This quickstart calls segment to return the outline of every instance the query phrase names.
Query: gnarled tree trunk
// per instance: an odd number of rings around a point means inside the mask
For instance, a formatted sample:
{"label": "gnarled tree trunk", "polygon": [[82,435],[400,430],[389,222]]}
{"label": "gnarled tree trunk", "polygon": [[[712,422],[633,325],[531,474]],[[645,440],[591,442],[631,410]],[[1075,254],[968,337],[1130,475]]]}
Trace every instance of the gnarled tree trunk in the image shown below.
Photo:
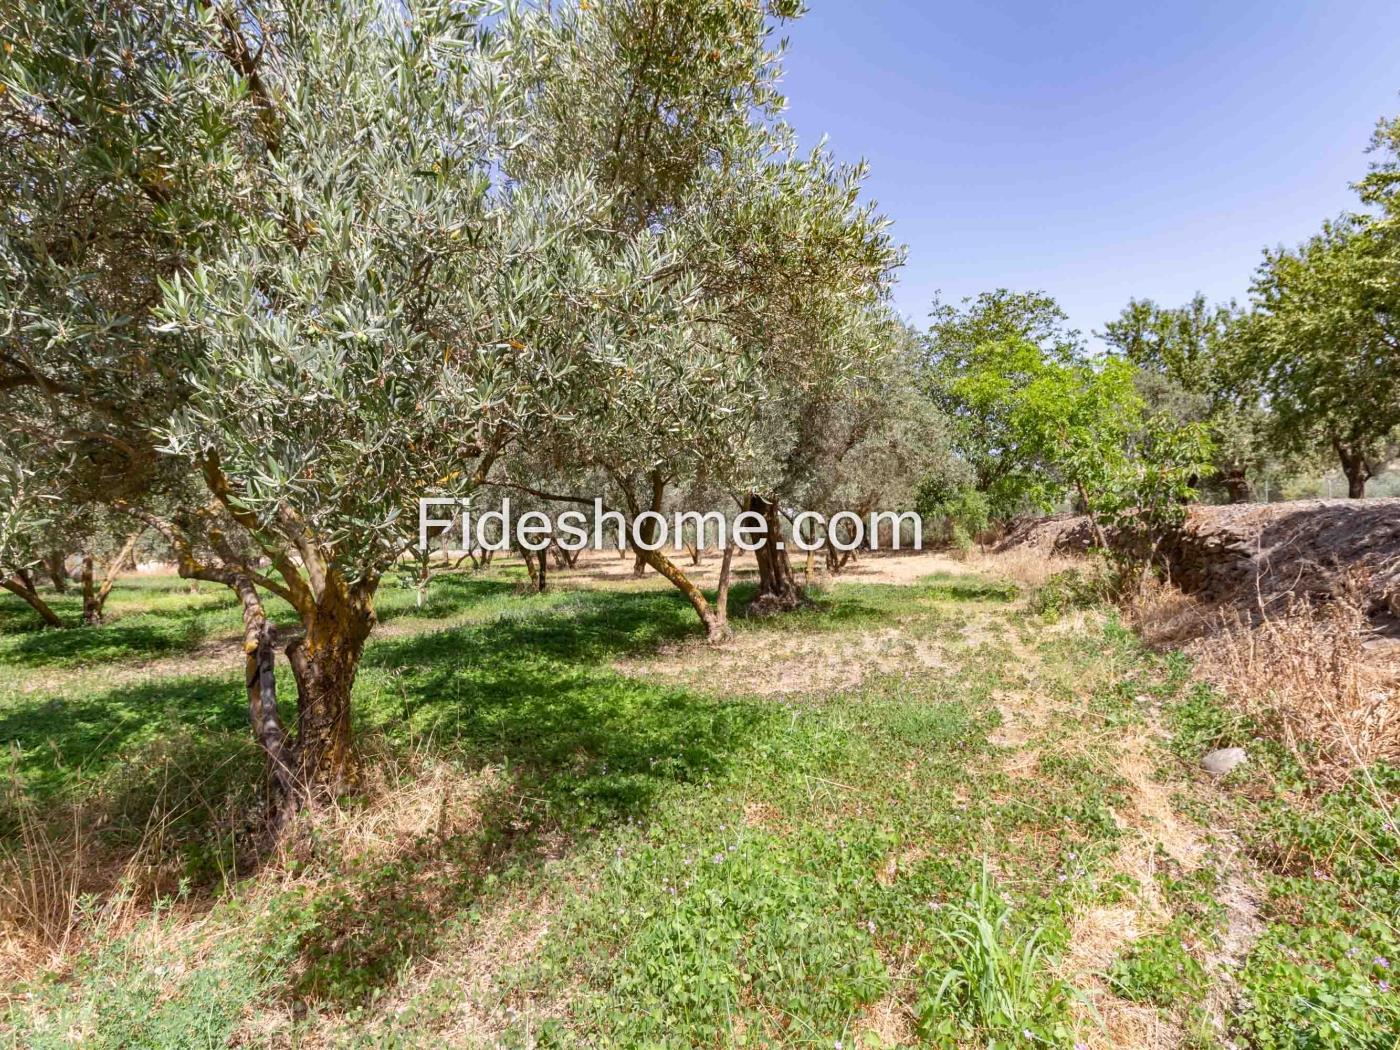
{"label": "gnarled tree trunk", "polygon": [[306,799],[313,803],[330,798],[358,780],[351,735],[351,694],[365,642],[375,621],[370,594],[334,578],[326,581],[304,636],[288,646],[286,652],[294,674],[298,696],[298,715],[295,748],[297,773]]}
{"label": "gnarled tree trunk", "polygon": [[779,507],[777,503],[751,491],[747,503],[746,510],[760,515],[764,520],[765,528],[755,553],[759,571],[759,590],[747,608],[748,615],[764,615],[793,610],[807,603],[804,589],[796,580],[783,538]]}
{"label": "gnarled tree trunk", "polygon": [[83,621],[85,625],[98,625],[101,621],[101,611],[96,599],[94,583],[94,560],[90,554],[84,554],[82,560],[80,574],[83,602]]}

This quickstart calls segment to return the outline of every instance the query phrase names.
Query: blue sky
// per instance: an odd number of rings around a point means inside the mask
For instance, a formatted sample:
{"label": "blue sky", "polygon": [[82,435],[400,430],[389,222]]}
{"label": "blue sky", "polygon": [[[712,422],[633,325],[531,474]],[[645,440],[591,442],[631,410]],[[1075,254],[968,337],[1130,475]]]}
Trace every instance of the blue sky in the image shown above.
{"label": "blue sky", "polygon": [[1400,113],[1400,1],[1339,3],[1239,0],[1169,3],[1002,0],[939,4],[906,0],[809,0],[810,13],[786,30],[792,46],[784,83],[789,119],[807,145],[826,133],[838,157],[871,162],[868,193],[895,222],[895,237],[910,249],[894,295],[900,311],[922,325],[936,290],[950,300],[998,286],[1042,289],[1057,297],[1083,333],[1100,328],[1134,295],[1177,305],[1199,289],[1213,299],[1244,298],[1262,247],[1306,238],[1328,216],[1355,205],[1349,184],[1366,170],[1364,150],[1377,117]]}

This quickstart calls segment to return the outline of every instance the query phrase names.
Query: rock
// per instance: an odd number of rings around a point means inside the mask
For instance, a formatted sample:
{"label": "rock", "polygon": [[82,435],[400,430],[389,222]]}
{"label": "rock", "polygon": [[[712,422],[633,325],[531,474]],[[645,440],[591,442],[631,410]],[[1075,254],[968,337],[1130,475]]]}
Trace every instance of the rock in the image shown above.
{"label": "rock", "polygon": [[1200,761],[1201,768],[1214,775],[1225,775],[1247,761],[1247,755],[1244,748],[1236,747],[1214,750],[1206,755]]}

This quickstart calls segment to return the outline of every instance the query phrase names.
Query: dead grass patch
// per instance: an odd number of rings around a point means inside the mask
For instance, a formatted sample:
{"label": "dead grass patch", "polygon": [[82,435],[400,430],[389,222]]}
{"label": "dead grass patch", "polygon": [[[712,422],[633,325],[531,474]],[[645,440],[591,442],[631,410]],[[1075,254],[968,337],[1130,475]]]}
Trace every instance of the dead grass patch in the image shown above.
{"label": "dead grass patch", "polygon": [[855,1027],[857,1038],[852,1042],[855,1047],[870,1045],[865,1036],[875,1037],[875,1045],[882,1047],[913,1046],[917,1044],[914,1028],[914,1018],[909,1006],[894,995],[890,995],[865,1008],[857,1020]]}
{"label": "dead grass patch", "polygon": [[968,564],[988,576],[1005,579],[1028,591],[1043,587],[1055,574],[1073,570],[1085,570],[1086,559],[1052,554],[1033,547],[1023,545],[1004,550],[975,554],[970,557]]}
{"label": "dead grass patch", "polygon": [[1232,609],[1222,613],[1219,632],[1193,646],[1199,671],[1251,716],[1324,786],[1336,785],[1379,761],[1400,762],[1400,677],[1394,662],[1364,651],[1369,624],[1357,602],[1342,598],[1317,607],[1291,599],[1283,614],[1255,619]]}
{"label": "dead grass patch", "polygon": [[772,696],[835,692],[852,689],[872,675],[945,669],[949,666],[942,646],[930,640],[912,639],[905,630],[893,628],[847,635],[829,634],[781,639],[783,648],[775,650],[773,637],[759,632],[742,634],[718,649],[696,640],[672,646],[655,655],[616,661],[614,669],[626,675],[682,683],[713,693]]}
{"label": "dead grass patch", "polygon": [[468,774],[446,760],[434,758],[423,748],[404,757],[386,753],[363,761],[364,782],[353,806],[330,804],[301,815],[283,839],[267,872],[294,867],[299,870],[318,853],[333,852],[337,857],[354,862],[379,863],[407,855],[428,839],[440,840],[479,832],[483,822],[483,799],[498,796],[506,784],[499,770],[489,766]]}

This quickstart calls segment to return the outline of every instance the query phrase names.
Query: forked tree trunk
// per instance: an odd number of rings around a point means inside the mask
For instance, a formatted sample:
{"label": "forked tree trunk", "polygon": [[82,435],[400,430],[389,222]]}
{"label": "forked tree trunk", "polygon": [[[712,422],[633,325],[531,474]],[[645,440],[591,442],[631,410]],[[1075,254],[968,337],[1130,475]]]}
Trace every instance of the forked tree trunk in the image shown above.
{"label": "forked tree trunk", "polygon": [[[131,509],[132,515],[164,534],[176,552],[180,576],[228,585],[239,596],[243,612],[245,665],[249,713],[254,735],[266,757],[273,805],[270,829],[275,836],[286,817],[302,807],[328,801],[359,780],[351,736],[351,696],[364,645],[375,621],[373,599],[379,577],[373,576],[351,583],[322,559],[320,551],[308,542],[298,545],[300,565],[288,554],[271,554],[282,583],[244,567],[208,566],[199,561],[182,530],[143,511]],[[285,647],[297,691],[297,729],[294,737],[283,728],[278,711],[275,670],[276,628],[268,621],[257,590],[261,586],[284,597],[296,610],[305,631]],[[220,557],[232,560],[226,549]]]}
{"label": "forked tree trunk", "polygon": [[531,551],[521,547],[516,549],[523,561],[529,575],[530,589],[536,593],[544,593],[547,587],[547,568],[548,560],[546,550]]}
{"label": "forked tree trunk", "polygon": [[[709,604],[703,593],[686,574],[659,550],[653,551],[640,551],[646,562],[686,596],[707,632],[707,638],[713,645],[728,638],[730,633],[727,624],[727,615]],[[727,603],[728,583],[728,560],[722,567],[721,594]]]}
{"label": "forked tree trunk", "polygon": [[56,592],[60,594],[67,594],[69,578],[66,567],[66,554],[61,551],[55,551],[44,557],[45,567]]}
{"label": "forked tree trunk", "polygon": [[21,574],[16,573],[0,580],[0,586],[16,594],[29,604],[49,627],[62,628],[66,625],[38,594],[29,581]]}
{"label": "forked tree trunk", "polygon": [[777,503],[750,492],[746,510],[760,515],[764,519],[765,528],[755,553],[759,571],[759,588],[747,611],[749,615],[765,615],[793,610],[807,603],[804,589],[797,583],[783,538],[779,508]]}
{"label": "forked tree trunk", "polygon": [[100,586],[94,589],[93,560],[89,555],[84,555],[82,569],[83,609],[83,622],[88,625],[98,625],[103,622],[105,603],[114,585],[117,575],[127,563],[144,529],[130,535],[120,550],[108,563]]}

